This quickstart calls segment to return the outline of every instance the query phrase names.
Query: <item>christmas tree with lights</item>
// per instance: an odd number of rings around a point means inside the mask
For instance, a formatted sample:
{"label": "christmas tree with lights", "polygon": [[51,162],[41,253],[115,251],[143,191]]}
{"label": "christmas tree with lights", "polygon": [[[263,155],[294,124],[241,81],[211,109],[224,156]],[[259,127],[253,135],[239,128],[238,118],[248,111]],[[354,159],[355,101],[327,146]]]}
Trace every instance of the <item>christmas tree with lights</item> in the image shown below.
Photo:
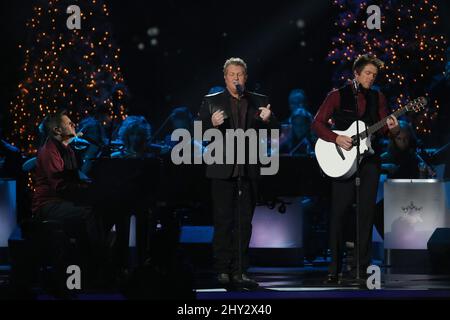
{"label": "christmas tree with lights", "polygon": [[[24,51],[23,79],[18,86],[18,93],[11,103],[10,110],[13,123],[13,128],[9,139],[26,154],[37,153],[37,127],[44,118],[60,109],[67,109],[72,120],[78,122],[83,118],[91,114],[98,108],[107,109],[113,119],[124,118],[126,114],[125,102],[127,91],[119,63],[120,50],[113,41],[109,19],[110,12],[103,0],[44,0],[40,0],[33,6],[33,15],[26,25],[29,30],[27,40],[18,47]],[[72,18],[72,12],[68,8],[74,5],[79,7],[80,28],[71,29],[68,20]]]}
{"label": "christmas tree with lights", "polygon": [[[333,82],[336,87],[340,86],[348,79],[353,77],[351,70],[352,64],[359,54],[371,53],[385,62],[385,66],[377,80],[382,90],[390,99],[390,104],[393,110],[419,96],[428,96],[428,105],[425,111],[413,117],[413,121],[418,133],[425,135],[430,134],[433,122],[438,114],[440,101],[430,95],[428,88],[436,75],[444,72],[445,60],[445,51],[448,43],[444,35],[439,33],[439,21],[438,8],[434,0],[383,1],[351,0],[334,0],[333,4],[339,16],[335,25],[339,34],[332,39],[332,48],[328,55],[328,59],[335,67]],[[367,22],[372,12],[367,13],[367,8],[371,5],[378,5],[380,9],[381,29],[368,29]]]}

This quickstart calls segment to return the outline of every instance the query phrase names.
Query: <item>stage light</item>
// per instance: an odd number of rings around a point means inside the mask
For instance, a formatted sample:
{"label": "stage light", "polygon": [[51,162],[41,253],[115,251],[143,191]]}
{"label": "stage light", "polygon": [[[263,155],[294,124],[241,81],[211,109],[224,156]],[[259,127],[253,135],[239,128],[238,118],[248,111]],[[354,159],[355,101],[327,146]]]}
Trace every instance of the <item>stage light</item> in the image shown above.
{"label": "stage light", "polygon": [[298,19],[296,22],[296,24],[297,28],[302,29],[304,28],[306,24],[304,20],[302,19]]}
{"label": "stage light", "polygon": [[147,30],[147,35],[151,37],[155,37],[159,35],[160,32],[158,27],[152,27]]}

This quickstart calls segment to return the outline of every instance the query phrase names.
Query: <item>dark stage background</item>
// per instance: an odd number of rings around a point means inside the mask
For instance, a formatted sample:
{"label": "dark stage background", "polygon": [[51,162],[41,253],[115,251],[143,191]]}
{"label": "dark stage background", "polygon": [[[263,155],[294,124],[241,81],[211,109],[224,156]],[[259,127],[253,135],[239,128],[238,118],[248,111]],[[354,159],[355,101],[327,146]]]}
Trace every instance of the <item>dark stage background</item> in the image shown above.
{"label": "dark stage background", "polygon": [[[282,120],[288,116],[287,96],[292,88],[301,88],[305,90],[311,110],[315,112],[331,87],[332,65],[325,60],[331,45],[331,39],[335,32],[333,25],[337,18],[336,10],[329,1],[241,1],[237,2],[221,1],[127,1],[111,0],[106,2],[109,6],[113,28],[113,35],[122,51],[120,63],[130,95],[128,106],[130,113],[144,114],[156,129],[168,115],[172,107],[184,105],[196,113],[203,95],[213,86],[223,85],[222,66],[225,60],[232,56],[242,57],[249,65],[249,89],[270,95],[273,109]],[[8,130],[11,126],[8,111],[9,104],[16,93],[17,85],[23,76],[21,70],[23,56],[18,46],[26,37],[25,20],[32,16],[32,6],[39,1],[3,0],[0,4],[0,19],[2,34],[2,58],[0,62],[0,119],[2,126]],[[448,1],[438,1],[443,32],[448,34],[450,29],[450,5]],[[148,36],[148,30],[154,34]]]}
{"label": "dark stage background", "polygon": [[[222,66],[229,57],[241,57],[247,62],[249,69],[248,89],[270,96],[272,109],[281,121],[289,116],[288,95],[293,88],[300,88],[305,91],[308,101],[308,109],[314,114],[333,85],[332,77],[336,67],[326,58],[332,48],[332,38],[338,34],[335,25],[339,20],[340,11],[328,0],[302,1],[259,1],[167,0],[163,1],[131,0],[105,0],[111,14],[109,18],[115,43],[121,50],[119,63],[128,90],[126,105],[129,114],[145,115],[156,132],[175,106],[187,106],[196,115],[203,97],[213,86],[224,86]],[[32,17],[34,5],[45,3],[49,0],[0,0],[1,55],[0,64],[0,129],[5,129],[5,137],[13,129],[10,104],[19,91],[18,86],[26,77],[23,71],[24,55],[17,45],[22,44],[27,48],[27,38],[31,36],[25,22]],[[280,174],[264,185],[268,186],[266,193],[277,192],[292,196],[310,196],[328,192],[328,186],[317,179],[319,172],[315,159],[308,157],[283,157]],[[178,195],[185,195],[177,189],[197,192],[203,199],[194,199],[203,205],[179,210],[177,217],[186,225],[208,227],[211,223],[209,204],[199,190],[206,190],[205,185],[198,179],[199,171],[191,171],[191,176],[174,170],[171,176],[164,173],[164,182],[151,184],[156,188]],[[302,224],[305,236],[304,255],[309,262],[326,251],[326,218],[328,201],[325,196],[310,206],[315,210]],[[433,136],[426,141],[425,147],[440,147],[443,143],[437,139],[448,125],[449,99],[443,100],[440,116],[446,110],[447,116],[433,128]],[[440,19],[439,32],[450,38],[450,0],[437,1]],[[26,202],[27,192],[20,192],[18,202],[22,207],[17,210],[29,213]],[[32,119],[24,123],[24,135],[37,132]],[[282,202],[273,204],[276,214],[286,213],[286,204]],[[161,216],[176,205],[168,201],[169,205],[161,210]],[[186,245],[193,252],[203,252],[199,247]],[[262,250],[255,255],[274,257]],[[297,257],[299,253],[290,251],[287,257]],[[163,243],[166,238],[156,238],[155,243]],[[414,3],[410,1],[392,0],[397,3]],[[302,279],[302,284],[291,284],[297,287],[305,284]],[[25,186],[19,186],[17,190],[25,190]],[[189,204],[194,200],[188,195]],[[268,262],[260,257],[263,265]],[[298,181],[306,182],[299,186]],[[161,245],[161,251],[167,249]],[[203,170],[200,166],[194,169]]]}

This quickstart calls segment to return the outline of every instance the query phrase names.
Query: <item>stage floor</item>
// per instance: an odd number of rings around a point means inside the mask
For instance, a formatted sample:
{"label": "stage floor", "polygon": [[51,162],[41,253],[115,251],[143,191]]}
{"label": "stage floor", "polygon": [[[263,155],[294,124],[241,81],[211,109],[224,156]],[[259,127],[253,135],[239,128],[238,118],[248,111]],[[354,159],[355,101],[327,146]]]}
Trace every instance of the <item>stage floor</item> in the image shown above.
{"label": "stage floor", "polygon": [[324,298],[333,299],[349,298],[354,299],[396,299],[419,298],[450,298],[450,275],[406,274],[388,274],[384,271],[381,277],[381,289],[368,291],[367,287],[356,286],[349,284],[331,286],[323,284],[327,271],[326,267],[304,267],[302,268],[250,268],[249,273],[261,286],[255,290],[245,292],[231,291],[212,285],[211,276],[206,274],[197,278],[197,299],[201,300],[216,299],[316,299]]}
{"label": "stage floor", "polygon": [[[249,274],[261,285],[257,289],[250,291],[244,291],[231,288],[226,289],[218,285],[214,279],[214,274],[209,270],[200,271],[195,274],[194,285],[197,300],[259,300],[324,299],[362,299],[366,300],[393,299],[450,299],[450,275],[410,274],[389,274],[383,269],[381,280],[381,289],[375,290],[368,290],[367,288],[349,285],[340,285],[332,286],[323,284],[327,271],[326,267],[316,267],[288,268],[249,268]],[[74,295],[73,298],[77,300],[127,300],[119,291],[110,291],[108,292],[85,292]],[[35,287],[35,299],[40,300],[53,300],[56,298]],[[7,268],[3,268],[0,280],[0,287],[8,282]]]}

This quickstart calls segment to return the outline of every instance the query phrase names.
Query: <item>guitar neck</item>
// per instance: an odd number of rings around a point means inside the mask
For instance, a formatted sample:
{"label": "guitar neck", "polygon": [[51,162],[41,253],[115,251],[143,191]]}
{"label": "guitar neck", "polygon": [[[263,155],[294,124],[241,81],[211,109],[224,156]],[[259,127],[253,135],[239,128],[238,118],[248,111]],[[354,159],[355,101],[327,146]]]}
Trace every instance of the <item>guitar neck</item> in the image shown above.
{"label": "guitar neck", "polygon": [[407,109],[408,108],[404,107],[399,109],[393,113],[391,115],[384,118],[368,128],[367,130],[360,134],[360,138],[363,139],[367,138],[367,136],[372,134],[376,132],[385,126],[388,118],[392,116],[394,116],[397,118],[407,112]]}

